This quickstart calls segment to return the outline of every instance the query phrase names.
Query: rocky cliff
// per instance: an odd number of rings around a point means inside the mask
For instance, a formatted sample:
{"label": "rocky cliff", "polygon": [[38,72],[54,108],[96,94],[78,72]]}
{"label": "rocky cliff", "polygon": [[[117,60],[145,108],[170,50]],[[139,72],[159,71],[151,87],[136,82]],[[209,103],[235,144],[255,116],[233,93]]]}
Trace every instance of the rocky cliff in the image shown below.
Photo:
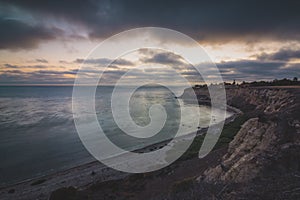
{"label": "rocky cliff", "polygon": [[[223,182],[223,183],[236,182],[240,183],[247,182],[269,173],[283,173],[290,171],[298,172],[300,169],[300,156],[299,152],[300,142],[300,124],[299,89],[265,88],[241,88],[238,87],[226,89],[227,100],[227,104],[241,109],[244,113],[248,114],[250,119],[244,123],[242,127],[233,140],[229,144],[227,153],[223,156],[219,165],[210,168],[204,172],[200,179],[206,182],[212,183]],[[208,95],[206,88],[194,88],[195,93],[203,99],[208,99],[203,96]],[[188,97],[193,90],[187,89],[182,97],[188,99]]]}

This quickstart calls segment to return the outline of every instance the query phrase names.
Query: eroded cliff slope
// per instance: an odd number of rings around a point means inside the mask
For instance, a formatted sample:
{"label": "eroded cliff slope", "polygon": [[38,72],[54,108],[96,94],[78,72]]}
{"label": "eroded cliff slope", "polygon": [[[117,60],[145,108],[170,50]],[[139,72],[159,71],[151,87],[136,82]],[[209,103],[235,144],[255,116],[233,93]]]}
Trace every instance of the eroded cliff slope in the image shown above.
{"label": "eroded cliff slope", "polygon": [[[220,164],[215,167],[207,169],[201,177],[204,181],[211,182],[245,182],[257,177],[265,170],[270,167],[285,170],[300,170],[299,160],[300,160],[298,151],[294,150],[299,148],[300,142],[300,122],[299,89],[265,88],[242,88],[236,87],[226,89],[227,104],[241,109],[244,113],[248,114],[250,119],[245,122],[241,129],[230,143],[228,148],[228,152],[224,155]],[[205,103],[209,98],[207,88],[193,88],[201,103],[201,99]],[[194,90],[187,89],[183,95],[184,98],[188,98]],[[285,155],[287,151],[290,155]]]}

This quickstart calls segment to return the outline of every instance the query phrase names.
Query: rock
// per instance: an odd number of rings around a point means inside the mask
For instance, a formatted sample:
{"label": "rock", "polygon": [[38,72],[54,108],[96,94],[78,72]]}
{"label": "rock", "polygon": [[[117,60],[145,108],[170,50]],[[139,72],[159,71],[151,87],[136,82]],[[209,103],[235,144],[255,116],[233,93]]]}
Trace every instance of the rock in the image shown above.
{"label": "rock", "polygon": [[[221,182],[225,183],[241,183],[248,182],[259,176],[272,166],[281,166],[280,171],[284,168],[290,168],[297,169],[299,157],[296,148],[300,143],[300,127],[299,123],[300,111],[298,95],[300,94],[279,89],[253,88],[237,88],[239,89],[226,90],[227,94],[227,103],[232,106],[236,107],[248,114],[251,113],[251,118],[244,123],[242,127],[228,147],[228,151],[223,157],[220,164],[214,167],[208,169],[202,174],[198,180],[213,183]],[[293,152],[294,157],[288,160],[289,164],[287,165],[282,152]]]}
{"label": "rock", "polygon": [[204,172],[204,180],[208,182],[222,181],[241,182],[245,182],[252,179],[260,172],[261,166],[263,166],[266,159],[269,156],[267,152],[273,152],[273,146],[276,142],[276,134],[274,134],[276,126],[274,123],[261,123],[258,118],[252,118],[247,121],[242,127],[232,142],[230,142],[228,149],[228,153],[224,155],[222,159],[222,163],[214,168],[209,169]]}

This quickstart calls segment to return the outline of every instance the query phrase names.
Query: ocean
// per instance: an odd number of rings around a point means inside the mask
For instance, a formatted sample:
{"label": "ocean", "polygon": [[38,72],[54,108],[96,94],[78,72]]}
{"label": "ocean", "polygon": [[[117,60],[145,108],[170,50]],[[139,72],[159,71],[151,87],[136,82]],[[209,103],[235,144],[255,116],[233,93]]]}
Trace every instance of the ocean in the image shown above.
{"label": "ocean", "polygon": [[[88,152],[81,142],[75,128],[72,109],[72,92],[73,88],[70,86],[0,86],[0,155],[1,159],[0,166],[0,186],[11,184],[43,175],[49,174],[90,162],[95,160]],[[102,86],[97,88],[95,99],[95,109],[98,117],[98,121],[106,135],[116,144],[122,148],[128,150],[135,150],[151,144],[171,138],[178,128],[179,121],[181,120],[183,125],[186,124],[194,118],[194,110],[199,108],[200,114],[199,126],[204,127],[208,126],[210,119],[210,111],[209,107],[185,103],[180,99],[175,98],[175,95],[165,88],[153,86],[143,87],[136,91],[130,100],[130,114],[136,125],[145,126],[150,123],[149,108],[152,104],[160,104],[166,109],[167,115],[167,120],[163,128],[157,137],[153,137],[149,140],[138,141],[131,137],[125,137],[114,121],[111,112],[111,94],[113,87],[109,86]],[[189,109],[189,114],[180,117],[180,109]],[[188,127],[191,132],[196,131],[199,127]],[[218,122],[218,115],[212,117]],[[127,93],[126,86],[122,92]],[[84,106],[84,98],[81,106]],[[177,89],[183,92],[182,88]]]}

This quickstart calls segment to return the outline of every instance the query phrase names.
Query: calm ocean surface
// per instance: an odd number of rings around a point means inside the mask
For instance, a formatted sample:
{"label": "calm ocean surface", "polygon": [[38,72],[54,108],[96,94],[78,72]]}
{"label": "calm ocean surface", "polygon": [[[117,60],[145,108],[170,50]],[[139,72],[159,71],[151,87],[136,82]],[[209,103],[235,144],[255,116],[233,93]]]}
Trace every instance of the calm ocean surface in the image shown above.
{"label": "calm ocean surface", "polygon": [[[1,159],[0,166],[0,186],[13,183],[27,179],[65,169],[89,162],[94,160],[81,143],[76,131],[73,119],[72,106],[72,87],[56,86],[0,86],[0,155]],[[167,121],[159,136],[155,137],[148,141],[138,142],[130,138],[125,137],[121,130],[117,127],[113,120],[110,110],[110,95],[113,87],[98,87],[96,94],[96,111],[98,118],[100,124],[107,136],[115,143],[121,147],[128,150],[134,150],[158,141],[170,138],[178,128],[178,123],[180,120],[180,108],[193,110],[200,109],[201,119],[199,123],[201,127],[208,126],[210,119],[209,108],[190,104],[185,104],[180,100],[174,99],[174,94],[162,87],[145,87],[138,90],[133,96],[130,101],[131,108],[130,113],[136,124],[143,126],[147,125],[150,121],[148,110],[151,105],[156,104],[160,104],[164,106],[168,115]],[[181,119],[184,123],[190,121],[194,116],[192,111],[190,114],[185,116]],[[198,127],[189,127],[191,131],[196,131]],[[213,117],[218,121],[218,116]],[[123,92],[127,92],[125,88]],[[84,99],[82,104],[84,107]]]}

